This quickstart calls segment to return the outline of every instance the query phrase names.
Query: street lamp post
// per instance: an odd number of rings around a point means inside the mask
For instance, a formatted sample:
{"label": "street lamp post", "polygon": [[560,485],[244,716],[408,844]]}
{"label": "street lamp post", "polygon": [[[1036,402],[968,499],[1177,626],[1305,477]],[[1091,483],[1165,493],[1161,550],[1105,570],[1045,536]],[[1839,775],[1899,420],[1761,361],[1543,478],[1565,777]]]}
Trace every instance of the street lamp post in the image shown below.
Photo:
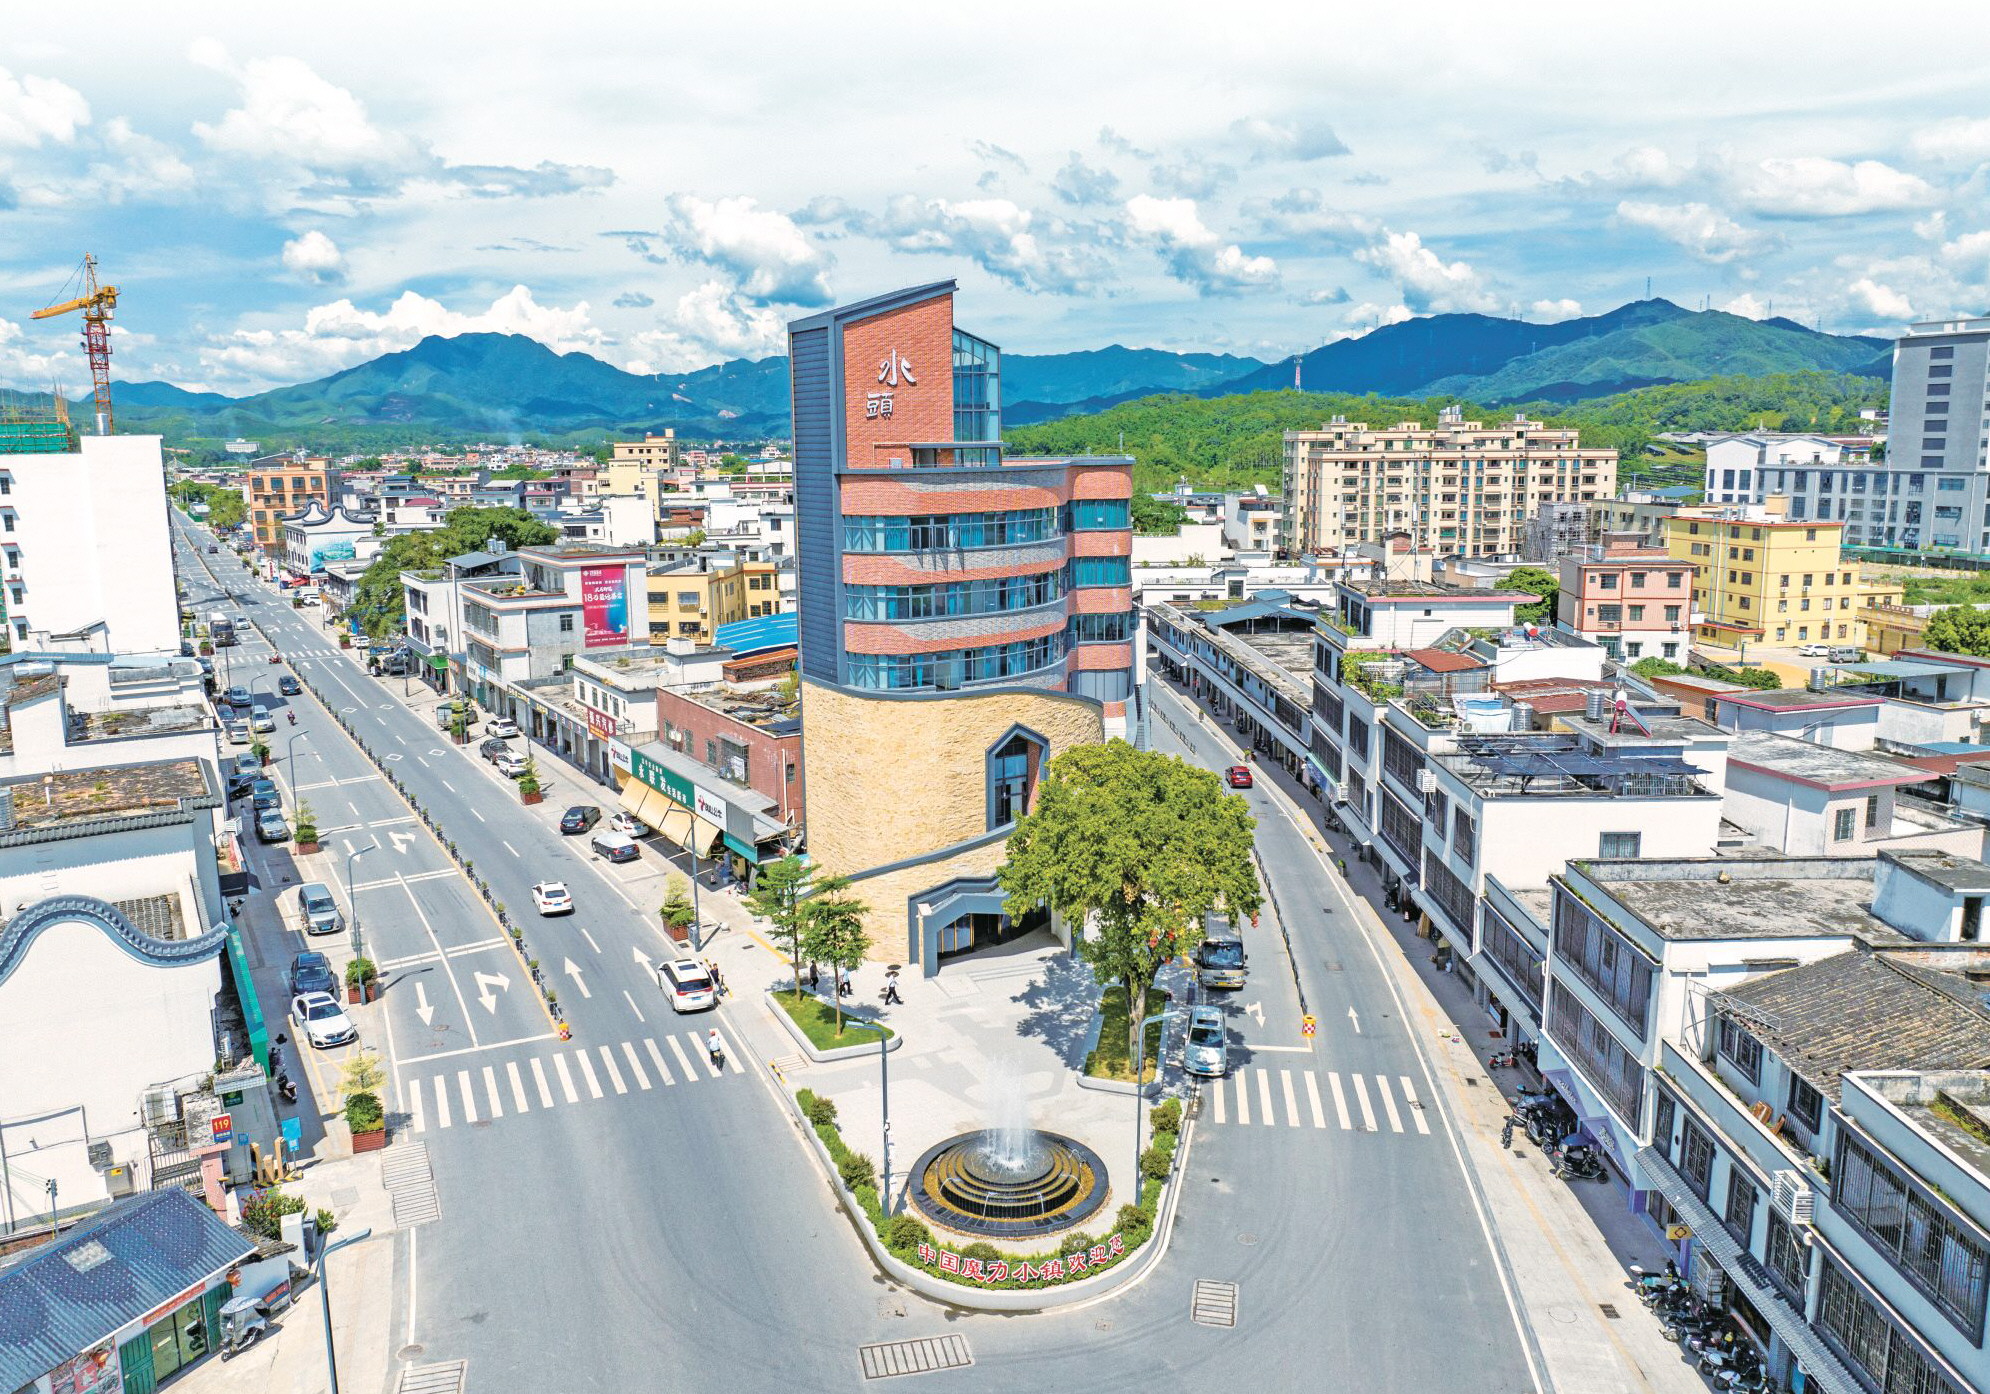
{"label": "street lamp post", "polygon": [[327,1271],[325,1261],[332,1252],[370,1238],[370,1228],[320,1249],[315,1268],[320,1288],[330,1394],[338,1394],[338,1381]]}
{"label": "street lamp post", "polygon": [[696,813],[690,832],[690,839],[687,845],[691,867],[691,885],[694,915],[692,930],[692,943],[694,952],[702,952],[702,918],[699,887],[700,875]]}
{"label": "street lamp post", "polygon": [[308,738],[310,732],[298,732],[288,737],[287,750],[287,760],[292,797],[302,805],[298,797],[298,786],[296,781],[294,760],[295,756],[295,744],[300,740]]}
{"label": "street lamp post", "polygon": [[882,1188],[881,1192],[883,1212],[888,1219],[893,1211],[891,1176],[890,1132],[888,1077],[888,1032],[881,1022],[846,1017],[845,1026],[875,1030],[879,1033],[882,1111]]}
{"label": "street lamp post", "polygon": [[355,960],[364,957],[359,903],[352,875],[353,864],[357,857],[379,848],[376,842],[348,853],[345,870],[345,881],[352,914],[352,943]]}
{"label": "street lamp post", "polygon": [[[1169,1013],[1165,1007],[1161,1012],[1148,1016],[1141,1021],[1136,1035],[1134,1071],[1135,1126],[1134,1143],[1134,1201],[1139,1203],[1144,1184],[1141,1178],[1140,1162],[1142,1154],[1141,1139],[1141,1121],[1145,1098],[1143,1090],[1144,1054],[1145,1033],[1148,1026],[1165,1020]],[[1130,1003],[1131,985],[1127,989]],[[1157,1060],[1157,1079],[1160,1073]]]}

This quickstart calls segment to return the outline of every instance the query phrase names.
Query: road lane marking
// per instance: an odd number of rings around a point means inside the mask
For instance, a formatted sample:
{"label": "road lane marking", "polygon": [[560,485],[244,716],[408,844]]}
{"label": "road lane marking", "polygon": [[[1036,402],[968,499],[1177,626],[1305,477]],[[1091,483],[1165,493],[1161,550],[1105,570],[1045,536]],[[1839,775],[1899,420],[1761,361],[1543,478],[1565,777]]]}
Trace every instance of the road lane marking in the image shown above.
{"label": "road lane marking", "polygon": [[1386,1076],[1378,1075],[1376,1079],[1377,1090],[1390,1124],[1392,1131],[1399,1133],[1404,1131],[1402,1121]]}
{"label": "road lane marking", "polygon": [[633,1042],[626,1041],[621,1044],[631,1070],[639,1087],[646,1091],[651,1089],[652,1085],[637,1055]]}
{"label": "road lane marking", "polygon": [[481,822],[488,822],[480,811],[473,808],[472,811],[479,820]]}
{"label": "road lane marking", "polygon": [[1412,1121],[1419,1133],[1428,1135],[1430,1131],[1429,1125],[1425,1117],[1425,1112],[1420,1105],[1411,1079],[1407,1076],[1400,1076],[1399,1080],[1403,1090]]}
{"label": "road lane marking", "polygon": [[[482,1044],[478,1037],[474,1022],[468,1010],[468,1002],[454,973],[445,959],[442,964],[451,987],[458,1000],[461,1017],[469,1033],[473,1049]],[[398,878],[407,897],[438,955],[443,952],[443,947],[413,888],[407,884],[408,878],[403,875]]]}
{"label": "road lane marking", "polygon": [[1326,1122],[1317,1081],[1314,1072],[1309,1070],[1304,1073],[1305,1084],[1313,1125],[1317,1129],[1325,1129]]}
{"label": "road lane marking", "polygon": [[1290,1070],[1280,1070],[1281,1086],[1287,1127],[1298,1127],[1300,1122],[1294,1084]]}
{"label": "road lane marking", "polygon": [[628,1093],[628,1088],[618,1068],[611,1047],[602,1044],[598,1049],[612,1085],[618,1095]]}
{"label": "road lane marking", "polygon": [[436,1101],[436,1111],[438,1127],[442,1129],[450,1128],[452,1122],[446,1076],[438,1075],[433,1078]]}
{"label": "road lane marking", "polygon": [[418,1080],[408,1093],[410,1119],[412,1131],[418,1135],[425,1130],[425,1123],[422,1092]]}
{"label": "road lane marking", "polygon": [[1248,1126],[1251,1122],[1251,1113],[1248,1082],[1246,1069],[1239,1069],[1234,1077],[1236,1088],[1236,1099],[1238,1114],[1238,1124]]}
{"label": "road lane marking", "polygon": [[1271,1082],[1268,1070],[1261,1067],[1256,1071],[1261,1115],[1266,1125],[1273,1125],[1276,1121],[1274,1110]]}
{"label": "road lane marking", "polygon": [[555,1053],[553,1060],[566,1101],[570,1104],[577,1103],[579,1099],[565,1056]]}
{"label": "road lane marking", "polygon": [[521,1045],[556,1039],[557,1032],[545,1032],[534,1035],[450,1050],[424,1053],[418,1058],[425,1063],[470,1054],[484,1053]]}
{"label": "road lane marking", "polygon": [[421,755],[417,754],[414,758],[425,768],[429,768],[427,761]]}
{"label": "road lane marking", "polygon": [[483,1066],[482,1073],[486,1088],[491,1117],[496,1120],[504,1115],[498,1088],[494,1066]]}
{"label": "road lane marking", "polygon": [[574,1057],[580,1068],[592,1098],[601,1099],[604,1094],[586,1051],[582,1049],[574,1052]]}
{"label": "road lane marking", "polygon": [[1224,1099],[1223,1080],[1219,1078],[1213,1081],[1211,1090],[1215,1124],[1222,1124],[1226,1122],[1226,1113]]}
{"label": "road lane marking", "polygon": [[475,1123],[477,1119],[475,1099],[470,1072],[466,1069],[458,1072],[458,1079],[463,1110],[466,1123]]}
{"label": "road lane marking", "polygon": [[1378,1131],[1376,1120],[1363,1078],[1360,1074],[1353,1074],[1351,1078],[1353,1087],[1365,1130],[1371,1132]]}
{"label": "road lane marking", "polygon": [[554,1105],[554,1101],[542,1061],[537,1057],[533,1057],[530,1063],[541,1107],[551,1109]]}
{"label": "road lane marking", "polygon": [[1339,1126],[1343,1130],[1349,1130],[1352,1124],[1340,1077],[1337,1072],[1329,1072],[1327,1077],[1334,1102]]}
{"label": "road lane marking", "polygon": [[666,1036],[666,1040],[677,1059],[685,1075],[687,1082],[693,1082],[696,1078],[696,1074],[689,1057],[683,1049],[675,1035]]}
{"label": "road lane marking", "polygon": [[633,997],[627,989],[623,989],[625,998],[631,1007],[632,1011],[637,1017],[639,1022],[646,1024],[646,1019],[635,1003]]}
{"label": "road lane marking", "polygon": [[598,954],[601,952],[598,944],[593,938],[591,934],[584,928],[580,928],[580,932],[586,940],[593,951]]}
{"label": "road lane marking", "polygon": [[445,779],[440,782],[453,794],[456,793],[453,786]]}
{"label": "road lane marking", "polygon": [[653,1038],[645,1038],[644,1044],[649,1055],[653,1066],[666,1086],[674,1086],[675,1080]]}
{"label": "road lane marking", "polygon": [[501,839],[501,843],[510,854],[517,858],[521,855],[509,842]]}
{"label": "road lane marking", "polygon": [[529,1111],[522,1076],[516,1061],[507,1062],[507,1074],[511,1086],[515,1111],[522,1114]]}

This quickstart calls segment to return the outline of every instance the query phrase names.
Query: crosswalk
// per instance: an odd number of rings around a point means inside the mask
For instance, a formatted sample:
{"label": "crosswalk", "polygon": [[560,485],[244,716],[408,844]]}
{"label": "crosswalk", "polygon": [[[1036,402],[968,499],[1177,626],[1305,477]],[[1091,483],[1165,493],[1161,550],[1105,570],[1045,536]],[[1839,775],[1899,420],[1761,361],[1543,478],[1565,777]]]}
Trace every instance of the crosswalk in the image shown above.
{"label": "crosswalk", "polygon": [[682,1033],[615,1043],[574,1047],[528,1058],[428,1072],[414,1067],[403,1072],[402,1093],[411,1131],[418,1135],[460,1127],[486,1125],[499,1119],[637,1093],[709,1082],[746,1073],[729,1044],[725,1045],[723,1067],[711,1061],[703,1033]]}
{"label": "crosswalk", "polygon": [[1202,1121],[1218,1125],[1302,1128],[1429,1135],[1432,1130],[1423,1104],[1410,1077],[1283,1068],[1243,1067],[1224,1078],[1203,1081]]}

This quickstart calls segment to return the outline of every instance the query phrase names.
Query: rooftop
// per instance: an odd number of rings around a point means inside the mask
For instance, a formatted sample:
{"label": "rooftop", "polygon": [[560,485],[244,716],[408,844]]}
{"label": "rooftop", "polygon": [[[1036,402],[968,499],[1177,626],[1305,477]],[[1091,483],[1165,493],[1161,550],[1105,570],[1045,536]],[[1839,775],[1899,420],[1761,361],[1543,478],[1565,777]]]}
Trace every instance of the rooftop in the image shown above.
{"label": "rooftop", "polygon": [[1497,734],[1459,737],[1459,753],[1437,757],[1440,765],[1483,797],[1611,797],[1624,798],[1715,797],[1697,783],[1698,768],[1670,754],[1594,750],[1565,735]]}
{"label": "rooftop", "polygon": [[1842,858],[1708,858],[1611,862],[1580,860],[1570,865],[1651,930],[1667,940],[1856,938],[1879,944],[1900,944],[1908,941],[1868,909],[1874,893],[1875,860]]}
{"label": "rooftop", "polygon": [[11,794],[11,823],[0,816],[0,836],[79,826],[97,822],[162,813],[177,813],[189,808],[220,806],[199,760],[189,758],[107,768],[64,771],[0,780],[0,790]]}
{"label": "rooftop", "polygon": [[1419,648],[1405,651],[1404,657],[1435,673],[1461,672],[1488,667],[1483,661],[1470,655],[1434,648]]}
{"label": "rooftop", "polygon": [[1835,748],[1770,732],[1745,731],[1735,734],[1729,747],[1729,763],[1828,789],[1842,789],[1919,783],[1928,776],[1925,771],[1880,756]]}
{"label": "rooftop", "polygon": [[1981,861],[1942,851],[1888,851],[1880,853],[1882,860],[1895,862],[1904,868],[1951,891],[1978,893],[1990,891],[1990,866]]}
{"label": "rooftop", "polygon": [[723,684],[718,686],[674,691],[674,695],[708,708],[742,724],[758,728],[778,737],[799,734],[799,693],[786,697],[776,688],[747,689]]}
{"label": "rooftop", "polygon": [[1714,700],[1769,711],[1805,711],[1837,708],[1878,707],[1884,702],[1880,696],[1866,693],[1813,691],[1803,688],[1768,690],[1739,689],[1716,693]]}
{"label": "rooftop", "polygon": [[199,706],[181,705],[111,709],[107,711],[85,712],[69,709],[70,742],[165,735],[208,729],[212,724],[208,709]]}
{"label": "rooftop", "polygon": [[1371,578],[1356,581],[1344,580],[1339,583],[1346,589],[1369,600],[1441,599],[1471,603],[1530,603],[1541,598],[1520,592],[1492,590],[1448,585],[1432,582],[1384,578]]}
{"label": "rooftop", "polygon": [[1586,710],[1588,694],[1593,691],[1613,691],[1613,685],[1607,682],[1572,679],[1530,679],[1518,681],[1492,684],[1492,689],[1512,702],[1526,702],[1537,713],[1551,715],[1579,712]]}
{"label": "rooftop", "polygon": [[1990,1014],[1977,999],[1975,986],[1965,977],[1903,963],[1859,944],[1848,952],[1762,976],[1712,997],[1717,1010],[1743,1023],[1810,1085],[1837,1101],[1844,1072],[1865,1069],[1978,1069],[1990,1067]]}
{"label": "rooftop", "polygon": [[1715,738],[1725,739],[1727,733],[1700,718],[1681,715],[1662,715],[1633,710],[1636,720],[1625,720],[1615,732],[1611,729],[1613,718],[1608,716],[1600,719],[1572,715],[1563,719],[1566,725],[1582,734],[1599,747],[1633,747],[1643,745],[1690,746]]}
{"label": "rooftop", "polygon": [[1990,1070],[1848,1071],[1862,1088],[1884,1099],[1922,1131],[1962,1159],[1982,1176],[1990,1177]]}

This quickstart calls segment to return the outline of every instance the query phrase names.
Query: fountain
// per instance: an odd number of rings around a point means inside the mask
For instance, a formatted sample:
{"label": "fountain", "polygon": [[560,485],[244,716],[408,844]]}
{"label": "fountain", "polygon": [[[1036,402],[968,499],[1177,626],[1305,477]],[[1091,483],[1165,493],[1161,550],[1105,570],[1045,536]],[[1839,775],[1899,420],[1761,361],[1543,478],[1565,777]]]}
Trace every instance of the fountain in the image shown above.
{"label": "fountain", "polygon": [[1021,1079],[1007,1073],[990,1081],[990,1127],[944,1140],[921,1155],[910,1173],[908,1192],[915,1207],[931,1221],[955,1231],[993,1238],[1029,1239],[1071,1228],[1098,1210],[1107,1196],[1104,1164],[1090,1149],[1070,1138],[1031,1127]]}

